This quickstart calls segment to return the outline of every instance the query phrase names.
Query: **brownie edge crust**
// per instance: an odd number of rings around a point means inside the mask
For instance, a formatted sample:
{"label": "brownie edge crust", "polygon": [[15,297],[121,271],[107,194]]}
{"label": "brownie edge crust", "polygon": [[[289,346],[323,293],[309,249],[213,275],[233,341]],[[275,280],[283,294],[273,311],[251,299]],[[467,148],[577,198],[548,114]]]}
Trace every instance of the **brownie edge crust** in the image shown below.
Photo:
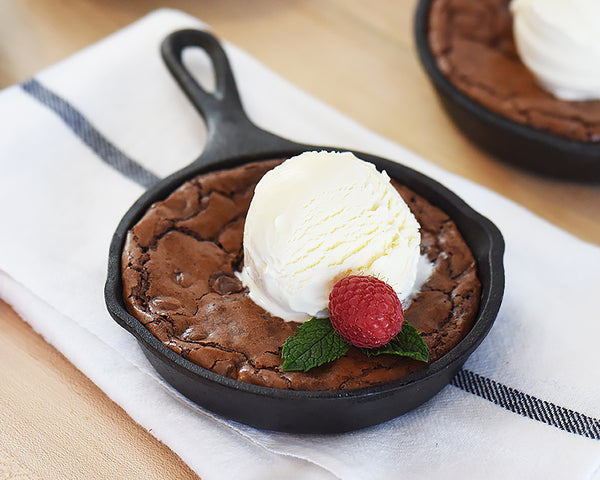
{"label": "brownie edge crust", "polygon": [[[235,274],[243,265],[243,237],[244,221],[256,184],[264,174],[283,160],[268,160],[204,174],[185,183],[164,200],[154,204],[128,233],[122,255],[123,298],[130,313],[167,347],[200,366],[236,380],[268,387],[299,390],[329,390],[361,388],[400,378],[424,367],[425,363],[393,355],[383,355],[369,358],[353,347],[340,359],[307,372],[285,372],[281,370],[281,347],[287,338],[296,332],[299,324],[273,316],[254,303]],[[421,250],[435,265],[434,272],[405,312],[405,320],[419,330],[428,346],[432,362],[441,357],[453,348],[470,330],[479,307],[481,289],[473,256],[454,223],[444,212],[410,190],[393,181],[395,187],[410,207],[421,226]]]}

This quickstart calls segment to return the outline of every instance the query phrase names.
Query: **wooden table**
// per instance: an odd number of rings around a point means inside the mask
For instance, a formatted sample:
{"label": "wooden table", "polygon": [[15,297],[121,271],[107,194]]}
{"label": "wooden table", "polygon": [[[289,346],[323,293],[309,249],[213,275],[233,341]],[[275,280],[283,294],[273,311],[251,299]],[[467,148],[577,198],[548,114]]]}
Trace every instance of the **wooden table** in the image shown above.
{"label": "wooden table", "polygon": [[[410,149],[441,166],[498,192],[581,238],[600,245],[600,188],[546,179],[501,164],[466,141],[444,114],[416,57],[412,35],[412,16],[417,0],[304,0],[218,0],[179,0],[168,4],[203,19],[222,37],[239,46],[290,81],[374,131]],[[30,329],[6,304],[0,303],[0,438],[0,476],[37,479],[56,478],[197,478],[177,456],[134,422],[61,355]],[[119,29],[165,3],[154,0],[87,0],[3,0],[0,4],[0,88],[24,80],[38,71]]]}

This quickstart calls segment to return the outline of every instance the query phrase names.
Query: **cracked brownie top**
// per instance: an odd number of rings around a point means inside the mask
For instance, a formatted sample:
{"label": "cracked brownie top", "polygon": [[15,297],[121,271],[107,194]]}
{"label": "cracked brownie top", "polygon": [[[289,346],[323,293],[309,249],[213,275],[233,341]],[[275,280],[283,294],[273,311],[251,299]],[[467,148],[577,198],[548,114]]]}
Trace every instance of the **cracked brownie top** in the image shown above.
{"label": "cracked brownie top", "polygon": [[[240,381],[277,388],[304,390],[332,390],[364,387],[399,378],[425,366],[422,362],[392,355],[367,357],[352,347],[345,357],[306,372],[281,372],[281,347],[287,338],[296,332],[299,324],[275,317],[253,303],[235,274],[243,264],[242,240],[245,214],[249,206],[255,185],[265,172],[282,161],[274,160],[254,163],[232,169],[213,172],[199,176],[184,184],[164,200],[153,205],[128,234],[122,257],[123,296],[130,312],[163,343],[176,352],[203,367]],[[405,319],[420,331],[430,351],[431,361],[440,358],[462,339],[470,329],[478,309],[481,289],[473,257],[456,226],[445,213],[408,189],[393,182],[421,224],[422,250],[436,266],[434,272],[405,312]]]}
{"label": "cracked brownie top", "polygon": [[468,96],[488,109],[512,120],[535,128],[548,131],[567,139],[585,142],[600,142],[600,101],[567,101],[556,98],[537,83],[533,75],[521,61],[517,53],[513,36],[511,15],[509,9],[510,0],[434,0],[431,5],[429,20],[429,44],[438,66],[451,83]]}

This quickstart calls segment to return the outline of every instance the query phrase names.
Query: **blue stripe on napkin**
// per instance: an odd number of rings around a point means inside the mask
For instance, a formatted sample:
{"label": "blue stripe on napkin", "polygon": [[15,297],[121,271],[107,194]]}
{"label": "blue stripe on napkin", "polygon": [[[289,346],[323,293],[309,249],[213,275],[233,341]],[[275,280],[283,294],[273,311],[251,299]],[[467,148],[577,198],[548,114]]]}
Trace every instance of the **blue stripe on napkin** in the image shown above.
{"label": "blue stripe on napkin", "polygon": [[[537,398],[465,369],[461,369],[451,383],[458,388],[487,400],[505,409],[531,419],[539,421],[568,432],[596,440],[600,440],[600,420],[596,419]],[[87,119],[68,102],[33,79],[20,85],[26,92],[56,113],[75,134],[85,143],[105,162],[130,179],[145,187],[149,187],[160,179],[123,153],[91,124]]]}
{"label": "blue stripe on napkin", "polygon": [[36,79],[31,79],[21,85],[22,89],[35,98],[59,116],[71,130],[105,162],[120,172],[125,176],[144,187],[148,187],[157,182],[159,178],[122,152],[90,123],[87,119],[68,102],[42,85]]}
{"label": "blue stripe on napkin", "polygon": [[568,432],[584,436],[596,440],[600,440],[600,420],[596,419],[537,398],[462,368],[453,379],[451,383],[467,392],[474,394],[498,405],[510,411],[529,418],[534,419]]}

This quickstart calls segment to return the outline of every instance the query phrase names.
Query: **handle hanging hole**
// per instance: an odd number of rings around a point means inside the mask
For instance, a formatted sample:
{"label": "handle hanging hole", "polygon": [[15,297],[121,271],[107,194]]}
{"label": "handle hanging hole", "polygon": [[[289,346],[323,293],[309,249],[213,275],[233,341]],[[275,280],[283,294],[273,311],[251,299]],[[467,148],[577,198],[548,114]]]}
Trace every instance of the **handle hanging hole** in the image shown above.
{"label": "handle hanging hole", "polygon": [[216,75],[214,70],[214,66],[209,56],[205,50],[199,47],[193,46],[188,46],[182,52],[182,62],[197,83],[209,94],[214,94],[216,89]]}

